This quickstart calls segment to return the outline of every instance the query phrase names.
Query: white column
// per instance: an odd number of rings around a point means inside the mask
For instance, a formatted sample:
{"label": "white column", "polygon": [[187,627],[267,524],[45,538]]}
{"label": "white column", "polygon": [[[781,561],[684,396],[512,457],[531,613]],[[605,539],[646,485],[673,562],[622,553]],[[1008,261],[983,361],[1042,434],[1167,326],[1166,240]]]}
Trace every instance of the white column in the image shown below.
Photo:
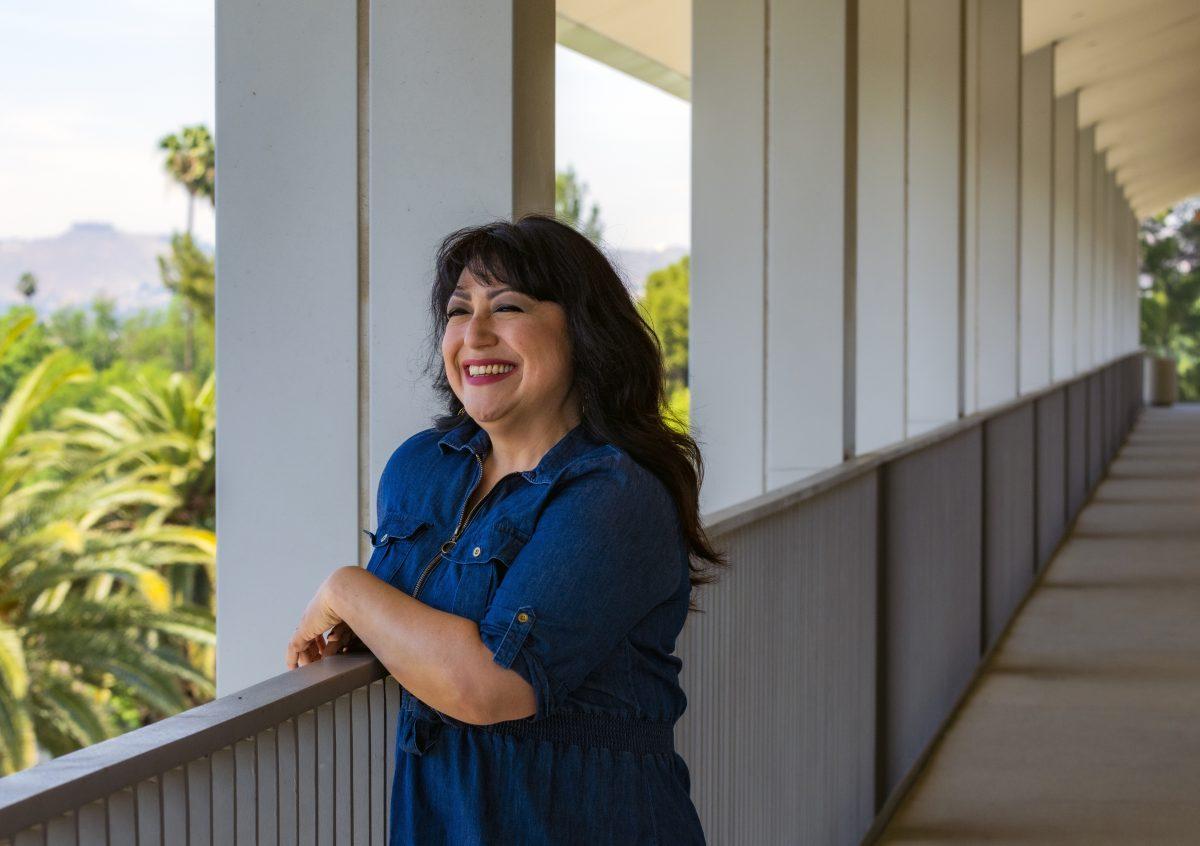
{"label": "white column", "polygon": [[967,414],[1011,399],[1017,395],[1018,330],[1019,216],[1021,21],[1019,0],[967,0],[968,148],[966,198],[967,243],[965,333],[967,338],[964,410]]}
{"label": "white column", "polygon": [[855,343],[856,347],[856,453],[863,454],[905,438],[906,325],[905,316],[905,149],[907,32],[907,3],[894,0],[860,0],[858,22],[858,48],[857,229],[861,235],[857,243]]}
{"label": "white column", "polygon": [[1019,330],[1020,352],[1019,387],[1022,394],[1050,384],[1054,328],[1051,291],[1052,286],[1054,230],[1053,198],[1054,178],[1054,75],[1053,46],[1048,46],[1023,57],[1021,101],[1021,168]]}
{"label": "white column", "polygon": [[218,692],[224,694],[283,671],[283,647],[312,592],[333,568],[362,561],[362,528],[372,528],[378,477],[390,453],[406,437],[430,425],[431,396],[417,362],[423,359],[434,252],[442,237],[458,227],[532,208],[552,209],[554,3],[537,0],[482,6],[461,0],[417,8],[380,2],[346,6],[273,0],[251,5],[218,0],[217,65],[219,310],[218,315]]}
{"label": "white column", "polygon": [[219,422],[216,447],[218,696],[284,671],[283,656],[287,638],[324,573],[357,560],[358,492],[356,133],[356,17],[353,9],[310,0],[268,0],[256,4],[217,0],[217,265],[216,373]]}
{"label": "white column", "polygon": [[908,432],[910,436],[958,418],[959,347],[959,264],[960,166],[961,4],[956,0],[911,0],[909,25],[908,194],[906,249],[907,300],[906,305],[908,365],[907,398]]}
{"label": "white column", "polygon": [[1054,260],[1052,309],[1053,321],[1053,362],[1052,377],[1055,382],[1068,378],[1076,372],[1075,361],[1076,217],[1076,159],[1078,144],[1077,111],[1077,94],[1073,93],[1056,98],[1054,110],[1054,186],[1053,254]]}
{"label": "white column", "polygon": [[1093,256],[1095,161],[1094,139],[1095,127],[1090,126],[1078,132],[1076,162],[1077,166],[1076,199],[1076,286],[1075,369],[1077,373],[1090,369],[1094,362],[1092,346],[1092,304],[1094,289],[1094,269]]}
{"label": "white column", "polygon": [[764,257],[765,8],[763,0],[752,0],[734,6],[720,0],[696,0],[693,7],[691,280],[689,345],[692,434],[698,439],[707,465],[700,506],[704,514],[763,493],[766,427],[765,406],[765,298]]}
{"label": "white column", "polygon": [[[429,382],[420,367],[425,361],[429,292],[435,251],[445,235],[460,227],[531,210],[553,211],[554,6],[551,0],[528,0],[483,4],[457,0],[418,7],[376,0],[371,5],[370,46],[370,278],[369,293],[370,491],[374,491],[389,455],[410,435],[429,426],[435,409]],[[513,186],[523,186],[520,199]]]}
{"label": "white column", "polygon": [[1106,189],[1107,181],[1106,153],[1098,152],[1094,158],[1093,181],[1093,205],[1092,266],[1093,288],[1091,304],[1091,346],[1093,366],[1103,363],[1106,358],[1104,339],[1104,306],[1107,293],[1107,277],[1109,269],[1106,256],[1107,232],[1106,222],[1108,194]]}
{"label": "white column", "polygon": [[846,0],[771,0],[768,34],[767,283],[766,489],[771,490],[843,461],[842,395],[844,254]]}

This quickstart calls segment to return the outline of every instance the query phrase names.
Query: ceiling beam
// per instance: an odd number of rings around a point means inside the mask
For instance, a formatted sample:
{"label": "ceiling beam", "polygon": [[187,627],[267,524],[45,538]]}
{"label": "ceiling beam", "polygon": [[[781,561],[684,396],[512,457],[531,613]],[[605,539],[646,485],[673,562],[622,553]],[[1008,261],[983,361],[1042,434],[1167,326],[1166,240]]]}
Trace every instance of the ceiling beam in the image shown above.
{"label": "ceiling beam", "polygon": [[1163,59],[1187,53],[1200,44],[1200,6],[1193,0],[1166,0],[1155,4],[1148,4],[1135,14],[1111,21],[1064,40],[1055,45],[1055,85],[1060,93],[1124,76],[1142,67]]}

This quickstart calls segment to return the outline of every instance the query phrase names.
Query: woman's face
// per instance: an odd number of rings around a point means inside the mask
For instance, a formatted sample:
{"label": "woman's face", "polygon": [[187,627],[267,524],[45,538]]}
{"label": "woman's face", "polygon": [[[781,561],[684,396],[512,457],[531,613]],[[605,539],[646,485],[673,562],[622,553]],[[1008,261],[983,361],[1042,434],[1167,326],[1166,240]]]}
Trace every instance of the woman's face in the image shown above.
{"label": "woman's face", "polygon": [[564,310],[555,302],[537,300],[497,282],[485,287],[469,269],[464,269],[446,306],[448,317],[442,347],[445,370],[450,386],[470,416],[482,426],[492,422],[529,424],[546,416],[570,418],[567,401],[573,379],[570,344]]}

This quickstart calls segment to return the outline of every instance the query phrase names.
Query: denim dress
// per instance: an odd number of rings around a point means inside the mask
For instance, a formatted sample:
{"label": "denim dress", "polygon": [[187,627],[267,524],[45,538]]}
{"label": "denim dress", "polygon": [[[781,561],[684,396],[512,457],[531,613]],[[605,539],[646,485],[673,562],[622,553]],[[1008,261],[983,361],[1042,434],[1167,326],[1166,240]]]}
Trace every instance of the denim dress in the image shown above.
{"label": "denim dress", "polygon": [[621,449],[591,437],[582,423],[561,438],[532,470],[507,475],[467,514],[465,504],[480,480],[490,443],[487,433],[465,414],[462,423],[444,434],[429,428],[409,438],[390,456],[379,485],[370,572],[432,607],[477,621],[495,662],[520,674],[536,692],[536,713],[526,718],[487,725],[465,723],[440,713],[403,689],[397,727],[396,765],[389,809],[390,844],[703,844],[705,839],[690,793],[689,770],[673,744],[673,726],[687,706],[677,678],[683,662],[672,653],[686,616],[690,590],[687,546],[672,498],[660,480]]}

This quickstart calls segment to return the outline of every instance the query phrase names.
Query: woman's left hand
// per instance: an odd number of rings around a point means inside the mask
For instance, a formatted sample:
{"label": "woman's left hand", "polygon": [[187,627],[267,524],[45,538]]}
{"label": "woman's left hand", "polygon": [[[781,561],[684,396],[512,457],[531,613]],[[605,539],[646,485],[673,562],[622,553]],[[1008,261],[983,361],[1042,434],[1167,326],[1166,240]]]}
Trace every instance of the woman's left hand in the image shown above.
{"label": "woman's left hand", "polygon": [[324,633],[342,621],[329,605],[331,583],[339,576],[340,567],[323,582],[306,608],[287,646],[285,661],[288,670],[294,669],[320,659],[325,646]]}

